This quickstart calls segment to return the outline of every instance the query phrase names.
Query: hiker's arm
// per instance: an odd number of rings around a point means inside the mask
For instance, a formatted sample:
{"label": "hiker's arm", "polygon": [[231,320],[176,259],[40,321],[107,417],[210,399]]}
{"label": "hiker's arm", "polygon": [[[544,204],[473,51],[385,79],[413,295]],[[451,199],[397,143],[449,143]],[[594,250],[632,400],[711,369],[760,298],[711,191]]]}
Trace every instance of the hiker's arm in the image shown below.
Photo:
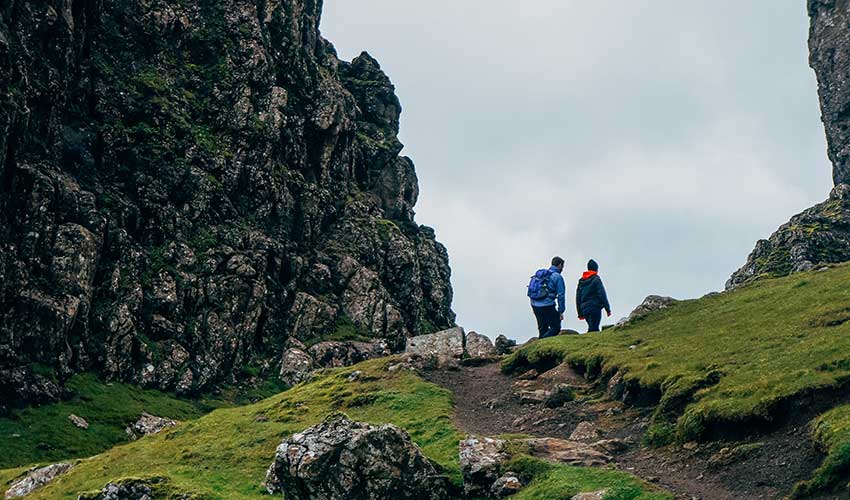
{"label": "hiker's arm", "polygon": [[603,304],[604,308],[610,317],[611,309],[604,286],[600,278],[599,285],[599,294]]}
{"label": "hiker's arm", "polygon": [[581,288],[579,284],[576,289],[575,299],[576,303],[576,310],[579,318],[581,319],[582,317],[581,304],[581,299],[580,294]]}
{"label": "hiker's arm", "polygon": [[565,311],[565,283],[563,277],[559,276],[559,278],[557,281],[557,292],[558,312],[564,315]]}

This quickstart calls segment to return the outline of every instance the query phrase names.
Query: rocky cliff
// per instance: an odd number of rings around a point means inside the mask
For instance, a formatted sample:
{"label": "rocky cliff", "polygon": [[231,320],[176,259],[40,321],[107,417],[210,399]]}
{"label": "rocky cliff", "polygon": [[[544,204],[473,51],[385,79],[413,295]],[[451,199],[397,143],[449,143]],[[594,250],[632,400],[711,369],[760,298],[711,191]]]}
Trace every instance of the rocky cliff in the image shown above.
{"label": "rocky cliff", "polygon": [[14,403],[55,397],[54,383],[77,371],[97,370],[112,378],[188,393],[235,381],[242,374],[273,368],[287,344],[337,337],[380,338],[400,349],[404,338],[454,325],[448,256],[430,228],[415,224],[413,208],[418,195],[416,174],[397,137],[401,108],[391,83],[375,60],[365,53],[349,63],[339,60],[332,45],[319,35],[322,0],[55,0],[4,2],[0,10],[0,400]]}
{"label": "rocky cliff", "polygon": [[817,76],[819,98],[828,146],[828,155],[833,165],[833,177],[835,184],[850,184],[850,3],[846,0],[808,0],[808,10],[811,22],[809,40],[810,64]]}
{"label": "rocky cliff", "polygon": [[779,228],[769,239],[759,241],[744,266],[733,274],[726,285],[727,289],[764,277],[782,276],[811,269],[820,264],[844,262],[850,260],[850,0],[808,0],[808,11],[811,21],[809,39],[810,64],[817,77],[821,112],[826,134],[828,155],[832,163],[835,187],[826,201],[804,211]]}

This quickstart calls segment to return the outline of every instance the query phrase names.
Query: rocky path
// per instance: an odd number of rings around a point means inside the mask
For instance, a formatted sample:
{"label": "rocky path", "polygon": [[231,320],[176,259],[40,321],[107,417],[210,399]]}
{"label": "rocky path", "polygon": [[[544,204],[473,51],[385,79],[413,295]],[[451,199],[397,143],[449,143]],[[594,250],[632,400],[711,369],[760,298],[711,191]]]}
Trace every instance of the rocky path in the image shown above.
{"label": "rocky path", "polygon": [[[437,370],[426,373],[428,380],[451,390],[455,396],[455,422],[458,427],[471,434],[489,436],[520,434],[569,440],[571,435],[594,439],[615,439],[624,444],[623,450],[612,454],[612,463],[621,470],[629,471],[674,493],[678,498],[709,500],[781,499],[797,481],[807,478],[822,459],[805,436],[806,428],[790,426],[768,435],[748,440],[749,446],[735,449],[741,443],[716,443],[701,445],[695,443],[659,449],[650,449],[640,446],[640,439],[648,423],[649,410],[626,408],[621,403],[605,400],[581,377],[564,365],[536,376],[509,377],[501,374],[498,362],[476,367],[463,367],[458,370]],[[568,385],[576,391],[577,399],[557,408],[547,408],[543,401],[546,392],[560,384]],[[581,424],[580,434],[572,435]]]}

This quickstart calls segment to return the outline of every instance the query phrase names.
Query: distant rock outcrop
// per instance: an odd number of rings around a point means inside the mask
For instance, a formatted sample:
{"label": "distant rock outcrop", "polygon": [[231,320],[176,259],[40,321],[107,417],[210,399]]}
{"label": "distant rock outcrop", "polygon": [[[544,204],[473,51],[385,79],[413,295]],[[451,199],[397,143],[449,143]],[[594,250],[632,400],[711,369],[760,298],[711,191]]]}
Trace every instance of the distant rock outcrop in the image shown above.
{"label": "distant rock outcrop", "polygon": [[828,155],[833,165],[833,179],[835,184],[850,184],[850,3],[845,1],[827,0],[808,0],[808,10],[810,18],[809,49],[809,61],[817,77],[821,111],[828,144]]}
{"label": "distant rock outcrop", "polygon": [[639,305],[630,313],[628,317],[624,318],[617,322],[616,326],[620,327],[625,326],[639,319],[643,318],[653,312],[660,310],[665,309],[679,301],[671,297],[655,295],[650,295],[645,298],[643,302]]}
{"label": "distant rock outcrop", "polygon": [[394,353],[404,348],[405,338],[454,326],[448,255],[432,230],[413,221],[418,188],[413,162],[402,155],[398,135],[401,107],[390,80],[366,52],[349,62],[339,60],[332,45],[319,35],[322,1],[288,0],[272,2],[152,2],[129,0],[118,2],[5,2],[0,9],[0,401],[9,406],[57,398],[48,380],[65,380],[74,373],[94,369],[111,378],[186,394],[237,381],[246,365],[263,367],[270,376],[291,338],[312,344],[327,337],[383,339]]}
{"label": "distant rock outcrop", "polygon": [[284,440],[278,448],[264,485],[271,492],[283,491],[286,497],[301,500],[372,500],[382,498],[404,500],[441,500],[450,497],[450,483],[421,452],[404,430],[392,425],[377,426],[352,421],[342,416],[337,416]]}
{"label": "distant rock outcrop", "polygon": [[790,221],[782,226],[767,240],[760,240],[742,268],[735,272],[726,283],[727,290],[764,277],[777,277],[813,269],[818,265],[850,261],[850,185],[840,184],[833,188],[828,200],[792,217]]}
{"label": "distant rock outcrop", "polygon": [[850,2],[831,0],[808,0],[808,12],[810,17],[809,48],[809,62],[817,77],[821,114],[826,134],[828,155],[833,167],[833,180],[835,185],[828,200],[797,215],[777,230],[768,240],[759,240],[744,266],[733,274],[726,284],[727,289],[765,277],[775,277],[808,270],[823,264],[844,262],[850,260]]}

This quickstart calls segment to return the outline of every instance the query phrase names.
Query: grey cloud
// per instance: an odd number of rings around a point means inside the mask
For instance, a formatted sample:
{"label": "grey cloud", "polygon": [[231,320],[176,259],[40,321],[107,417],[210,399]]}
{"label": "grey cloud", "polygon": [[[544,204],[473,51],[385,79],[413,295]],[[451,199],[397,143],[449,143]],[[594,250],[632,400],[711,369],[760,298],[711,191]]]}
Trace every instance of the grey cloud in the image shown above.
{"label": "grey cloud", "polygon": [[[395,83],[403,105],[402,138],[417,167],[422,192],[417,210],[419,222],[434,226],[451,255],[459,323],[488,334],[505,333],[523,340],[535,333],[523,290],[529,275],[557,252],[567,258],[568,299],[572,298],[574,282],[588,257],[598,258],[617,315],[624,315],[649,292],[690,298],[718,288],[743,261],[757,238],[765,237],[791,215],[825,198],[831,183],[813,76],[807,65],[806,41],[808,24],[803,0],[638,0],[634,1],[484,0],[409,2],[394,0],[363,0],[355,2],[326,2],[322,30],[345,59],[367,50],[378,59]],[[572,314],[567,326],[580,326]]]}

